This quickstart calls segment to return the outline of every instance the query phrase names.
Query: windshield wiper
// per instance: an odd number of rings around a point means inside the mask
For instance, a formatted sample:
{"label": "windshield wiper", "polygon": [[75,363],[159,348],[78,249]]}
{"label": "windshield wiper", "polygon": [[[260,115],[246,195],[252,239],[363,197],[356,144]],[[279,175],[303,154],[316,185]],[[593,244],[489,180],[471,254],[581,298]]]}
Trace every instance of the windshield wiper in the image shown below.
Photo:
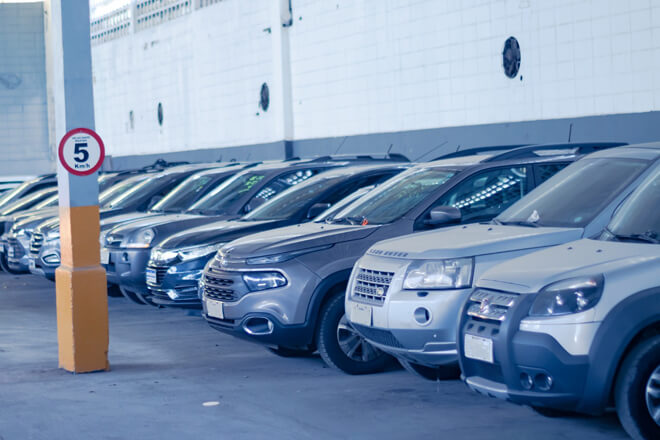
{"label": "windshield wiper", "polygon": [[543,225],[541,225],[535,222],[525,221],[516,221],[504,222],[497,220],[498,223],[495,224],[506,225],[511,225],[529,227],[537,228]]}
{"label": "windshield wiper", "polygon": [[658,238],[658,233],[650,231],[648,231],[642,234],[618,234],[607,231],[612,234],[614,238],[620,241],[634,241],[646,243],[656,244],[660,244],[660,238]]}
{"label": "windshield wiper", "polygon": [[338,217],[326,220],[328,222],[334,224],[347,224],[354,225],[361,224],[363,221],[365,217],[361,217],[355,216],[357,217]]}

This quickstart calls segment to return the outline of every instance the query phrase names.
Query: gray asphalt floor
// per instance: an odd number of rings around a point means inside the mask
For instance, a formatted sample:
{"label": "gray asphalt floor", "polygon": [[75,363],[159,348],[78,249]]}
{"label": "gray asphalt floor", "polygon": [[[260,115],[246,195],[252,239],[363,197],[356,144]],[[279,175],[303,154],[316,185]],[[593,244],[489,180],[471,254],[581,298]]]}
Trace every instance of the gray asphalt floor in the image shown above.
{"label": "gray asphalt floor", "polygon": [[133,304],[121,298],[110,298],[110,372],[73,375],[58,368],[54,284],[37,276],[0,274],[0,440],[49,439],[316,439],[508,439],[627,439],[614,414],[601,417],[544,418],[527,408],[473,394],[459,381],[428,382],[400,370],[369,376],[349,376],[324,366],[320,358],[288,359],[280,358],[261,347],[223,335],[208,327],[200,316],[178,310],[157,309]]}

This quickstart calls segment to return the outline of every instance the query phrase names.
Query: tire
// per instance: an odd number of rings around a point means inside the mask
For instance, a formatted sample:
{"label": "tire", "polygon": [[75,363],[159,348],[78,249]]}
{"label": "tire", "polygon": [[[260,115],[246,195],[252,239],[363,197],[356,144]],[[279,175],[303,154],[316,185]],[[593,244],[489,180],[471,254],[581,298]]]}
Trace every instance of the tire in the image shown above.
{"label": "tire", "polygon": [[122,295],[131,301],[137,304],[144,305],[146,305],[134,292],[130,291],[125,288],[119,285],[119,289]]}
{"label": "tire", "polygon": [[439,366],[437,367],[430,367],[408,361],[399,358],[399,362],[405,370],[424,379],[432,381],[445,380],[455,380],[460,378],[460,369],[457,363]]}
{"label": "tire", "polygon": [[392,360],[391,357],[371,345],[352,329],[345,317],[344,308],[344,292],[331,298],[325,305],[320,313],[317,337],[319,353],[327,365],[352,375],[377,373],[384,370]]}
{"label": "tire", "polygon": [[109,284],[107,288],[107,293],[109,297],[123,297],[123,296],[118,286],[114,284]]}
{"label": "tire", "polygon": [[626,357],[617,376],[615,387],[615,404],[619,419],[625,430],[633,439],[660,439],[660,334],[640,342]]}
{"label": "tire", "polygon": [[305,357],[310,357],[314,354],[314,350],[306,349],[296,349],[284,347],[278,347],[276,348],[268,347],[268,350],[274,354],[280,357],[286,358]]}

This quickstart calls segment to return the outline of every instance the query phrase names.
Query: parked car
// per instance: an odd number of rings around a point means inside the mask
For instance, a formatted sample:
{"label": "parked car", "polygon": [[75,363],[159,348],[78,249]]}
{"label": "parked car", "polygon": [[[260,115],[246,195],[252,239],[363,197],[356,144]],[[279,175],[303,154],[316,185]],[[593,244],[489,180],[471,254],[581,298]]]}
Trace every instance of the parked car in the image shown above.
{"label": "parked car", "polygon": [[17,187],[21,184],[28,180],[31,180],[35,178],[35,176],[9,176],[5,177],[0,177],[0,194],[3,194]]}
{"label": "parked car", "polygon": [[[456,333],[459,310],[472,288],[472,281],[496,264],[546,247],[596,235],[606,226],[614,211],[660,160],[660,143],[609,149],[591,154],[568,166],[496,217],[492,222],[460,226],[388,240],[374,244],[356,264],[346,294],[346,316],[351,326],[372,345],[398,358],[408,370],[432,380],[458,376]],[[459,208],[470,202],[467,197],[446,200],[448,205]],[[487,191],[487,197],[497,198],[500,194],[495,187]]]}
{"label": "parked car", "polygon": [[[167,212],[177,212],[202,197],[216,186],[220,184],[240,170],[244,166],[235,162],[225,165],[217,164],[217,167],[196,172],[186,178],[146,211],[128,211],[124,209],[109,216],[102,216],[100,241],[103,242],[104,233],[116,224],[133,221],[141,218],[163,214]],[[28,266],[31,273],[44,276],[54,281],[55,271],[60,262],[58,218],[41,224],[31,238],[28,256]],[[118,185],[100,195],[99,201],[101,212],[105,213],[114,203],[126,193],[133,190],[136,184],[128,180],[126,184]]]}
{"label": "parked car", "polygon": [[[100,212],[101,220],[111,216],[129,212],[145,212],[156,204],[170,191],[183,180],[195,172],[210,168],[213,164],[196,164],[175,166],[154,174],[149,175],[131,188],[109,201]],[[7,235],[7,264],[9,269],[16,272],[28,272],[29,264],[27,253],[31,238],[25,233],[22,241],[20,236],[21,230],[18,224],[15,224]],[[50,236],[52,241],[56,242],[55,246],[59,249],[59,218],[56,217],[42,223],[41,230],[42,238]],[[9,256],[11,252],[13,257]]]}
{"label": "parked car", "polygon": [[[344,198],[365,187],[372,187],[404,170],[408,166],[397,164],[377,164],[336,168],[322,173],[281,193],[238,220],[215,222],[178,233],[166,239],[151,251],[151,255],[146,268],[146,286],[151,297],[147,299],[158,305],[169,306],[201,307],[198,295],[198,286],[204,267],[222,245],[235,239],[258,232],[310,221]],[[124,228],[113,229],[113,233],[121,233]],[[141,283],[145,281],[144,274]]]}
{"label": "parked car", "polygon": [[11,190],[4,192],[0,195],[0,209],[36,191],[52,187],[56,187],[57,183],[57,179],[55,174],[45,174],[32,179],[28,180]]}
{"label": "parked car", "polygon": [[483,394],[534,407],[543,414],[556,415],[566,411],[600,414],[610,407],[615,407],[624,429],[634,439],[660,440],[660,166],[655,166],[652,173],[622,205],[600,237],[576,241],[537,252],[495,266],[481,276],[461,311],[459,347],[460,359],[465,381],[470,388]]}
{"label": "parked car", "polygon": [[[203,278],[203,315],[212,327],[222,332],[263,344],[282,354],[308,353],[317,349],[328,364],[349,373],[355,374],[379,371],[390,358],[364,342],[347,324],[344,317],[344,292],[353,264],[372,244],[383,239],[444,226],[458,221],[456,209],[449,210],[439,207],[458,195],[480,197],[481,191],[492,182],[507,184],[496,203],[463,208],[462,222],[488,221],[540,183],[542,176],[549,176],[577,158],[572,148],[567,155],[539,157],[540,147],[521,147],[510,152],[459,157],[417,165],[384,183],[340,212],[328,223],[310,223],[282,228],[251,235],[227,244],[206,267]],[[553,151],[569,147],[556,145],[543,147]]]}
{"label": "parked car", "polygon": [[122,293],[128,298],[139,303],[148,303],[147,297],[149,292],[145,282],[145,269],[150,256],[151,249],[172,235],[187,229],[223,220],[238,219],[285,190],[311,178],[321,172],[353,163],[367,162],[372,163],[399,163],[402,159],[400,155],[380,158],[349,158],[342,157],[338,160],[330,157],[325,157],[309,160],[276,161],[262,164],[243,171],[216,188],[181,214],[162,215],[156,218],[148,218],[133,222],[120,230],[106,232],[102,262],[106,270],[109,282],[120,285]]}

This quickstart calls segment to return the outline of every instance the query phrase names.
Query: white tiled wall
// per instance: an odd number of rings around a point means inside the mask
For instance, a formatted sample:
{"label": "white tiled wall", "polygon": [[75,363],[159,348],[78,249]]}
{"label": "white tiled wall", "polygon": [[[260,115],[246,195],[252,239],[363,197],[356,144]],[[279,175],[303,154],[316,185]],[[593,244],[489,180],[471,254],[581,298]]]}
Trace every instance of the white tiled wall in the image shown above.
{"label": "white tiled wall", "polygon": [[[293,26],[287,29],[290,40],[291,93],[282,94],[292,100],[293,140],[468,125],[651,111],[660,109],[660,0],[293,0]],[[225,0],[163,24],[93,47],[97,128],[106,141],[110,154],[121,155],[252,144],[282,140],[282,106],[274,101],[266,114],[257,107],[260,84],[268,81],[272,98],[280,84],[274,83],[277,60],[272,39],[280,34],[267,29],[281,25],[274,10],[279,0]],[[501,52],[508,36],[515,36],[521,45],[522,61],[519,75],[513,80],[503,74]],[[155,117],[158,101],[164,104],[164,124],[160,128]],[[134,111],[134,128],[129,127],[129,111]]]}
{"label": "white tiled wall", "polygon": [[0,175],[33,175],[50,169],[47,133],[46,81],[44,55],[43,7],[41,3],[0,3]]}

